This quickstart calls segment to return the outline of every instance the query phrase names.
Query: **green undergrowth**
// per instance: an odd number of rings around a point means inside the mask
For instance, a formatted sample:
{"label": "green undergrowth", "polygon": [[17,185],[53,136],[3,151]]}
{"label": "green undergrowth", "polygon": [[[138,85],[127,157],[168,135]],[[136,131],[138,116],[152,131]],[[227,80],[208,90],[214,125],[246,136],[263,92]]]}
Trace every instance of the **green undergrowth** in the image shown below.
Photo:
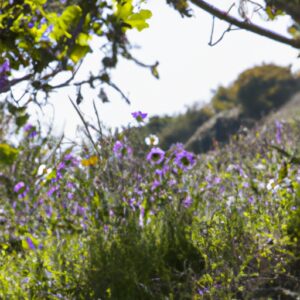
{"label": "green undergrowth", "polygon": [[299,150],[300,124],[296,121],[286,122],[279,120],[267,126],[261,126],[246,134],[235,136],[227,146],[199,156],[186,151],[179,143],[164,151],[153,143],[148,145],[137,144],[139,139],[121,134],[99,137],[92,146],[86,142],[75,147],[68,148],[52,137],[42,135],[35,126],[25,126],[18,141],[12,144],[4,134],[1,138],[1,142],[10,160],[1,159],[0,212],[0,299],[216,299],[295,299],[299,298],[300,212],[300,157]]}

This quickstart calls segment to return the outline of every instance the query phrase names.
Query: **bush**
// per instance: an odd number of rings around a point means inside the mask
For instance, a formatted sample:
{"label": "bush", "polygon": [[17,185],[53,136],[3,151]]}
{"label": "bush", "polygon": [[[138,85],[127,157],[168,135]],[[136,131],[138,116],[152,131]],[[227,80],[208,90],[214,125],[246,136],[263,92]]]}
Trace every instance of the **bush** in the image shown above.
{"label": "bush", "polygon": [[272,110],[278,108],[285,103],[290,100],[291,96],[300,88],[299,81],[291,72],[290,67],[282,67],[270,64],[268,65],[264,65],[252,68],[240,74],[238,78],[233,84],[237,91],[237,101],[241,104],[243,109],[246,114],[252,117],[258,118]]}
{"label": "bush", "polygon": [[91,246],[91,262],[89,276],[90,285],[94,299],[122,299],[126,300],[137,299],[190,299],[195,291],[196,283],[204,269],[204,262],[201,254],[193,243],[191,232],[188,231],[189,225],[182,214],[177,213],[170,207],[165,209],[155,221],[155,226],[146,226],[142,229],[138,222],[138,218],[128,218],[126,223],[116,229],[110,229],[105,233],[98,233],[93,240]]}
{"label": "bush", "polygon": [[211,100],[212,105],[216,112],[219,112],[233,108],[237,106],[237,100],[236,98],[237,90],[235,85],[230,85],[228,88],[221,86],[215,91],[214,95]]}

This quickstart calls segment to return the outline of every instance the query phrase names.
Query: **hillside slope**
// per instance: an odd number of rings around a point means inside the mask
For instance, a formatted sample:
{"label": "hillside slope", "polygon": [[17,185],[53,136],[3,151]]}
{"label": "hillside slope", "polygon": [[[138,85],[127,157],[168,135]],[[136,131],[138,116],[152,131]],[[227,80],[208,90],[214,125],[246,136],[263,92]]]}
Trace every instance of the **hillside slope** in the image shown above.
{"label": "hillside slope", "polygon": [[267,117],[267,122],[274,121],[279,119],[286,120],[290,120],[295,119],[300,120],[300,93],[296,93],[292,98],[289,102],[288,102],[276,112],[271,114]]}
{"label": "hillside slope", "polygon": [[237,107],[229,110],[223,111],[217,114],[200,126],[198,128],[185,144],[186,148],[196,153],[206,152],[214,148],[215,146],[225,144],[229,141],[232,136],[238,133],[244,132],[253,127],[266,125],[277,120],[284,121],[300,118],[300,93],[296,93],[288,102],[275,112],[271,112],[265,117],[258,121],[246,117],[243,113],[240,108]]}

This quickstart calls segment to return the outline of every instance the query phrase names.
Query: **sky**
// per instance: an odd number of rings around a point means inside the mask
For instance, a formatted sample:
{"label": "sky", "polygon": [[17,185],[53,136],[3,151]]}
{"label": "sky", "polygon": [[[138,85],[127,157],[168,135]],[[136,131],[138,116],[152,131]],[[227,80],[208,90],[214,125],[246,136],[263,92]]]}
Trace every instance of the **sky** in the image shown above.
{"label": "sky", "polygon": [[[87,119],[95,122],[92,103],[95,99],[101,120],[109,127],[116,127],[125,126],[132,121],[131,112],[140,110],[149,114],[149,116],[181,113],[188,107],[196,103],[200,105],[209,101],[212,95],[212,91],[220,85],[228,85],[245,69],[264,63],[274,63],[285,66],[291,65],[293,70],[300,69],[299,51],[287,46],[242,30],[229,32],[220,43],[213,47],[208,46],[210,37],[212,21],[212,16],[193,6],[194,18],[183,18],[175,11],[164,3],[166,1],[150,0],[148,6],[153,15],[149,22],[150,28],[139,32],[133,30],[128,34],[129,40],[139,47],[133,52],[138,59],[149,64],[159,60],[159,68],[160,80],[155,79],[148,70],[137,66],[133,63],[122,59],[113,73],[112,81],[116,83],[131,100],[130,106],[114,91],[109,91],[110,103],[103,105],[97,95],[100,90],[83,89],[84,102],[79,106]],[[77,127],[83,125],[67,97],[75,97],[71,89],[65,88],[51,95],[50,105],[41,118],[47,123],[52,121],[53,107],[55,111],[54,121],[56,134],[63,132],[70,138],[76,137]],[[96,74],[100,67],[102,56],[98,50],[100,42],[94,39],[92,46],[95,51],[86,58],[78,77],[83,78],[92,71]],[[284,34],[289,22],[288,18],[283,18],[278,22],[261,23],[273,30]],[[215,38],[217,39],[228,25],[220,21],[216,21],[216,27]],[[219,7],[228,8],[233,1],[221,0],[209,1]],[[59,76],[56,81],[63,80]],[[262,22],[257,19],[252,22]]]}

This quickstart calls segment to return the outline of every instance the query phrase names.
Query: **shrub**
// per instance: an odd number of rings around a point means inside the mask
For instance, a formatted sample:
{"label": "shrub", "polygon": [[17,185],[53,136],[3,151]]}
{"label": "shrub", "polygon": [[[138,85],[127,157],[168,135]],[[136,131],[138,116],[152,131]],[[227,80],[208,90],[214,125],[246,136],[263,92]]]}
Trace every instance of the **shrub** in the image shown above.
{"label": "shrub", "polygon": [[236,85],[230,85],[229,87],[225,87],[221,86],[215,91],[214,95],[211,100],[212,105],[214,109],[218,112],[226,110],[233,108],[237,106],[237,98],[236,93],[237,95],[237,90]]}
{"label": "shrub", "polygon": [[244,111],[249,116],[257,118],[267,113],[271,110],[279,107],[290,100],[291,96],[299,89],[299,79],[296,79],[289,67],[282,67],[270,64],[268,65],[264,65],[252,68],[240,74],[236,81],[233,84],[237,91],[237,101],[241,104]]}
{"label": "shrub", "polygon": [[188,231],[189,225],[182,215],[176,213],[170,207],[160,213],[154,224],[141,228],[138,222],[138,218],[129,217],[123,225],[104,233],[98,233],[93,240],[91,246],[91,262],[89,276],[90,285],[94,299],[122,299],[126,300],[137,299],[190,299],[195,291],[196,283],[204,269],[204,262],[201,253],[193,243],[191,232]]}

